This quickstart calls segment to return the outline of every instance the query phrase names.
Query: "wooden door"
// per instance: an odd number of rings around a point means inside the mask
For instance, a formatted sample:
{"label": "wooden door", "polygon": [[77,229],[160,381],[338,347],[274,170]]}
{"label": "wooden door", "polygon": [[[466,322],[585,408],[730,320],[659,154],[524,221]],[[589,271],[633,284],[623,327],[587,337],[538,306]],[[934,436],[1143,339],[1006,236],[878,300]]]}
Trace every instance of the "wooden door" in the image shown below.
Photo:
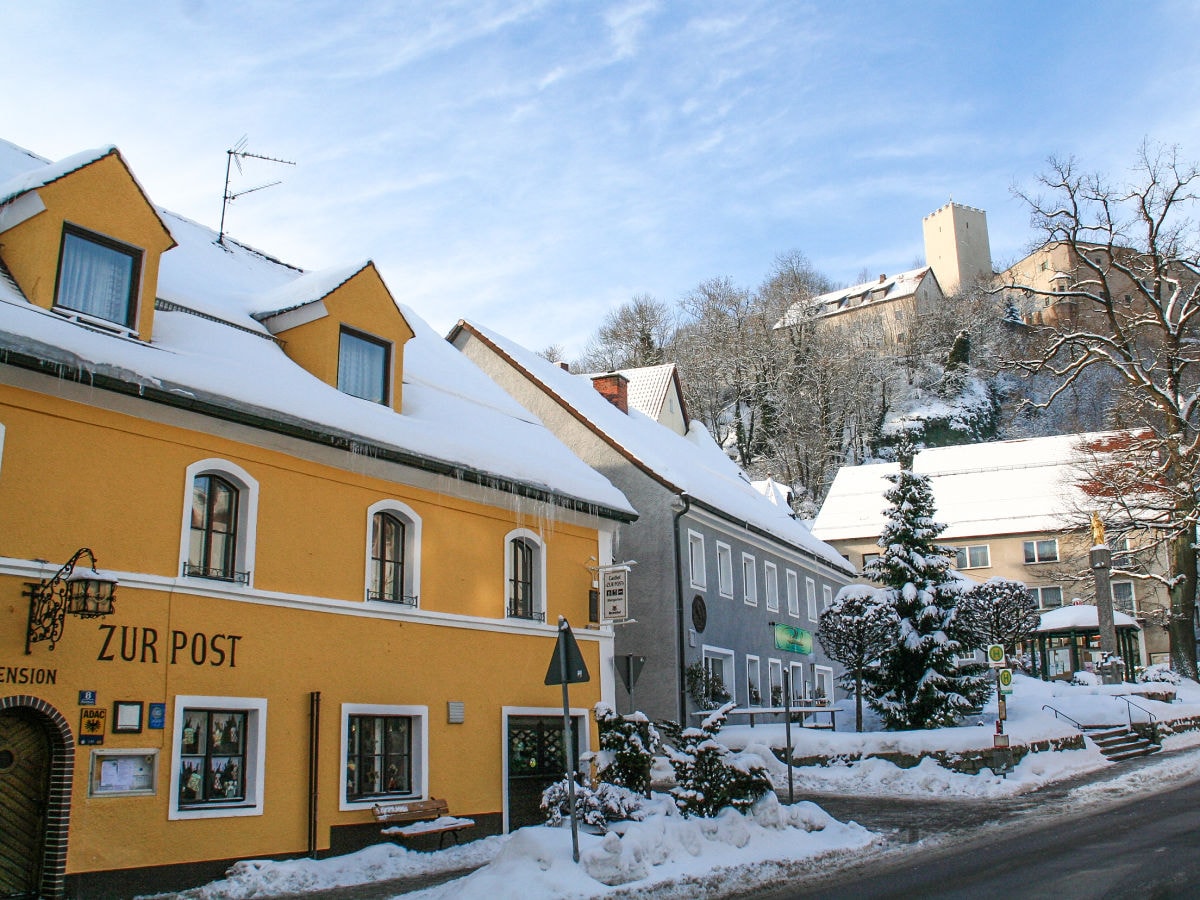
{"label": "wooden door", "polygon": [[50,742],[44,728],[33,718],[19,711],[0,712],[0,898],[37,897],[39,887],[44,830],[43,818],[48,796],[50,760]]}
{"label": "wooden door", "polygon": [[[546,788],[564,777],[565,769],[562,716],[513,716],[508,719],[508,827],[511,831],[524,826],[544,823],[545,815],[540,808],[541,795]],[[580,725],[576,717],[572,717],[571,743],[573,763],[577,768],[578,750],[575,734]]]}

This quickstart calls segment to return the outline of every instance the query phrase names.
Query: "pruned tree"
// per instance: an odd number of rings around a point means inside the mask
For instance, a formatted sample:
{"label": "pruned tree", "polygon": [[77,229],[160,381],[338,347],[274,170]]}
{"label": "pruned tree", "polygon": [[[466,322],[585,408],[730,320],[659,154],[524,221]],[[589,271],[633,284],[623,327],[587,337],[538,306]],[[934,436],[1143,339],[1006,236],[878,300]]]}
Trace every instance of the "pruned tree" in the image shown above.
{"label": "pruned tree", "polygon": [[1190,678],[1198,677],[1194,628],[1197,586],[1195,533],[1200,517],[1200,226],[1194,217],[1200,169],[1179,159],[1177,149],[1142,144],[1130,181],[1121,183],[1081,171],[1074,159],[1052,160],[1039,182],[1047,195],[1019,192],[1056,265],[1048,282],[1027,271],[1017,272],[1005,287],[1019,300],[1040,306],[1034,321],[1038,339],[1015,367],[1053,380],[1053,388],[1040,405],[1050,406],[1101,370],[1116,382],[1112,423],[1128,430],[1129,439],[1107,455],[1109,466],[1101,475],[1107,487],[1096,494],[1105,520],[1120,530],[1137,529],[1165,548],[1169,567],[1162,580],[1170,592],[1170,642],[1172,665]]}
{"label": "pruned tree", "polygon": [[935,542],[944,527],[934,521],[935,510],[929,478],[912,472],[913,446],[903,440],[897,448],[900,465],[899,472],[889,477],[894,486],[884,494],[888,504],[886,524],[879,539],[882,554],[864,567],[864,575],[884,585],[878,590],[880,601],[894,608],[898,623],[894,642],[879,656],[879,665],[864,671],[870,705],[881,715],[887,729],[942,727],[954,724],[960,716],[980,705],[991,687],[979,666],[958,666],[957,659],[965,650],[955,631],[955,606],[963,587],[951,574],[951,549]]}
{"label": "pruned tree", "polygon": [[899,623],[895,609],[877,589],[864,585],[850,585],[841,589],[831,605],[821,612],[816,636],[827,656],[842,664],[845,670],[841,679],[843,688],[854,691],[856,699],[856,731],[862,732],[863,726],[864,676],[869,666],[874,665],[885,649],[895,640]]}
{"label": "pruned tree", "polygon": [[1024,583],[1000,577],[994,577],[971,588],[958,599],[955,620],[956,628],[968,649],[980,649],[990,644],[1001,644],[1012,652],[1017,644],[1029,639],[1037,630],[1040,624],[1040,614],[1037,602]]}

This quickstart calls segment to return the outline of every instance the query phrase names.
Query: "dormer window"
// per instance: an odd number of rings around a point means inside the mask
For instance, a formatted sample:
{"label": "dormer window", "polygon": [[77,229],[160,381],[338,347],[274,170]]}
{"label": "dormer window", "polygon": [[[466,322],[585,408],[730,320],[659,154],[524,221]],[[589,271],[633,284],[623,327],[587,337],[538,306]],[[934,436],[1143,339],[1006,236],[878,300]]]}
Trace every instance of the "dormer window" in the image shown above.
{"label": "dormer window", "polygon": [[67,224],[64,229],[55,305],[60,308],[133,329],[142,256],[142,251],[103,236]]}
{"label": "dormer window", "polygon": [[389,402],[389,390],[391,343],[378,338],[343,327],[340,334],[338,369],[338,389],[353,396],[385,405]]}

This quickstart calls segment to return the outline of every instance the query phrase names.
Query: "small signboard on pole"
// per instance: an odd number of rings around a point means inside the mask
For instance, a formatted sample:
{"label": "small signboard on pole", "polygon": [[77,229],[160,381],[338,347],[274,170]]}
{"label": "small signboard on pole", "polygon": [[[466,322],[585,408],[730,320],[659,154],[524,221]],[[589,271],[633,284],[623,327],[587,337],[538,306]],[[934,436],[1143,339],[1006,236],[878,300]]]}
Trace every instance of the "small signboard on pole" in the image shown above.
{"label": "small signboard on pole", "polygon": [[990,668],[1003,668],[1006,664],[1006,655],[1004,646],[999,644],[992,644],[987,647],[987,657]]}
{"label": "small signboard on pole", "polygon": [[630,570],[629,566],[622,565],[602,568],[600,573],[602,612],[603,619],[612,620],[624,620],[629,617],[628,608],[628,582]]}
{"label": "small signboard on pole", "polygon": [[998,672],[998,681],[1001,694],[1012,694],[1013,690],[1013,671],[1009,668],[1001,668]]}

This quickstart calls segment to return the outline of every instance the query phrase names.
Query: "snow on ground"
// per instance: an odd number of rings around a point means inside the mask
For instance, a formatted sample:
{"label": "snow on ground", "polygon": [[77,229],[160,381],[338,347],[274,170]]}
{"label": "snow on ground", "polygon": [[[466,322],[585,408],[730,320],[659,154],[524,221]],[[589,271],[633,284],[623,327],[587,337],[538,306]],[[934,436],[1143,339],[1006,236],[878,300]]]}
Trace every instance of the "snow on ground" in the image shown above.
{"label": "snow on ground", "polygon": [[[481,898],[488,900],[638,896],[683,897],[777,880],[789,865],[863,852],[877,839],[859,825],[838,823],[811,801],[785,806],[770,794],[747,817],[730,810],[714,820],[682,818],[665,796],[657,795],[654,812],[643,822],[618,823],[608,835],[580,833],[580,865],[572,863],[570,828],[535,826],[429,854],[381,843],[350,855],[322,860],[244,861],[233,866],[227,878],[178,896],[190,900],[259,898],[480,867],[465,877],[406,896],[434,900]],[[823,767],[796,767],[793,772],[796,794],[826,792],[968,800],[1017,795],[1109,764],[1090,743],[1085,750],[1029,754],[1005,779],[986,772],[973,776],[950,772],[928,759],[908,770],[881,759],[866,759]],[[1084,686],[1042,682],[1017,675],[1005,729],[1016,743],[1076,734],[1072,725],[1041,708],[1047,704],[1085,724],[1128,723],[1128,706],[1113,695],[1131,686]],[[862,733],[792,728],[797,755],[856,756],[873,751],[971,750],[992,747],[997,705],[993,701],[972,725],[927,731]],[[1073,791],[1070,800],[1081,807],[1162,789],[1200,776],[1200,731],[1167,737],[1163,749],[1185,751]],[[727,726],[718,737],[731,747],[758,753],[767,765],[780,795],[786,796],[787,770],[768,747],[785,745],[783,725]],[[1173,705],[1134,696],[1133,700],[1161,720],[1200,715],[1200,684],[1183,682]]]}
{"label": "snow on ground", "polygon": [[170,896],[188,900],[243,900],[301,893],[408,877],[434,875],[482,866],[491,861],[510,837],[490,836],[432,853],[409,850],[389,842],[374,845],[350,854],[318,860],[298,859],[281,861],[267,860],[247,860],[236,863],[227,873],[227,877],[198,888]]}
{"label": "snow on ground", "polygon": [[456,898],[487,898],[491,900],[550,900],[554,898],[589,898],[602,896],[621,886],[635,886],[639,894],[705,881],[713,869],[753,867],[769,860],[796,860],[870,845],[875,837],[860,825],[839,823],[814,804],[805,801],[791,806],[781,805],[773,794],[766,796],[745,816],[730,808],[714,819],[682,818],[669,799],[662,798],[655,813],[642,822],[627,823],[620,832],[601,836],[580,833],[580,865],[572,863],[570,828],[529,827],[516,832],[491,864],[464,878],[408,896],[436,900]]}

